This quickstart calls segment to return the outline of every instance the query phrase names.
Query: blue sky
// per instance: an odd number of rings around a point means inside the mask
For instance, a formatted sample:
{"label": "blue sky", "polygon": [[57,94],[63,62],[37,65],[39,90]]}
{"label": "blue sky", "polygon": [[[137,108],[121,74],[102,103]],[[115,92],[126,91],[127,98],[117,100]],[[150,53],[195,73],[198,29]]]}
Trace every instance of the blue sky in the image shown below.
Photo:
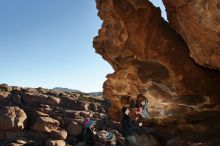
{"label": "blue sky", "polygon": [[167,16],[165,10],[165,8],[163,4],[162,0],[148,0],[151,1],[157,8],[158,6],[161,10],[161,13],[163,14],[161,14],[164,19],[167,20]]}
{"label": "blue sky", "polygon": [[[59,86],[60,87],[65,87],[74,89],[78,89],[85,92],[97,91],[101,91],[103,82],[106,80],[105,76],[113,71],[110,65],[102,59],[100,55],[96,54],[92,46],[93,37],[97,35],[98,30],[101,26],[101,22],[97,16],[97,11],[95,5],[95,0],[1,0],[0,5],[0,83],[6,83],[10,85],[14,85],[26,87],[40,87],[51,88]],[[161,2],[154,5],[161,5]]]}

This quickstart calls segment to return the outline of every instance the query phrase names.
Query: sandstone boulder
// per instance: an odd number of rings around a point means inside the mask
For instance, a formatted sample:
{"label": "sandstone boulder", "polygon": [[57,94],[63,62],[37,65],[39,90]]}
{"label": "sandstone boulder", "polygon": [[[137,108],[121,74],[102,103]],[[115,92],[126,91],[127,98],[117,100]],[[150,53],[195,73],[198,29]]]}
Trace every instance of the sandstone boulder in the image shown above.
{"label": "sandstone boulder", "polygon": [[49,140],[46,142],[46,146],[65,146],[66,145],[65,141],[61,140]]}
{"label": "sandstone boulder", "polygon": [[25,126],[25,121],[27,118],[27,117],[24,111],[18,107],[5,107],[0,109],[0,129],[3,130],[20,130],[24,128]]}
{"label": "sandstone boulder", "polygon": [[22,140],[17,139],[19,140],[15,140],[17,141],[10,144],[8,145],[11,146],[23,146],[28,143],[26,141],[21,139]]}
{"label": "sandstone boulder", "polygon": [[215,145],[217,146],[219,143],[220,142],[219,137],[209,137],[208,139],[204,136],[200,135],[190,134],[188,135],[184,134],[180,136],[172,139],[167,142],[166,146],[215,146]]}
{"label": "sandstone boulder", "polygon": [[15,94],[19,95],[23,93],[23,88],[16,86],[12,86],[12,88],[11,93],[14,94]]}
{"label": "sandstone boulder", "polygon": [[90,103],[90,104],[88,108],[90,110],[96,112],[99,110],[100,105],[97,103],[94,102]]}
{"label": "sandstone boulder", "polygon": [[49,115],[40,111],[37,111],[35,112],[37,117],[49,117]]}
{"label": "sandstone boulder", "polygon": [[83,127],[81,125],[74,121],[73,121],[68,125],[67,130],[68,134],[72,136],[74,136],[79,135],[82,131]]}
{"label": "sandstone boulder", "polygon": [[77,110],[81,108],[81,105],[79,101],[77,100],[76,99],[76,98],[69,96],[63,96],[61,101],[61,105],[64,107],[72,109]]}
{"label": "sandstone boulder", "polygon": [[21,138],[24,134],[25,133],[21,130],[17,131],[13,130],[9,131],[11,130],[2,130],[4,131],[0,131],[0,140],[8,140]]}
{"label": "sandstone boulder", "polygon": [[16,105],[21,105],[22,104],[22,100],[20,95],[15,94],[13,95],[12,96],[12,103]]}
{"label": "sandstone boulder", "polygon": [[54,97],[55,96],[50,96],[42,94],[36,93],[26,93],[22,95],[23,102],[28,105],[36,105],[41,104],[54,105],[54,106],[59,104],[60,102],[60,98]]}
{"label": "sandstone boulder", "polygon": [[10,97],[11,96],[10,92],[6,92],[0,91],[0,104],[3,104],[4,105],[9,103]]}
{"label": "sandstone boulder", "polygon": [[36,131],[45,133],[49,133],[55,130],[59,129],[59,125],[60,125],[59,121],[56,120],[50,117],[38,117],[36,120],[36,121],[32,127],[31,128],[31,129]]}
{"label": "sandstone boulder", "polygon": [[52,138],[58,140],[65,140],[67,138],[67,134],[66,130],[62,129],[58,128],[60,129],[53,130],[51,131],[50,136]]}
{"label": "sandstone boulder", "polygon": [[17,143],[11,143],[7,146],[23,146],[25,144]]}
{"label": "sandstone boulder", "polygon": [[22,92],[33,93],[38,93],[37,89],[33,88],[24,88],[23,87]]}
{"label": "sandstone boulder", "polygon": [[63,94],[64,96],[65,94],[65,93],[61,91],[51,90],[50,90],[45,94],[49,95],[53,95],[52,96],[58,97]]}
{"label": "sandstone boulder", "polygon": [[0,91],[10,92],[12,88],[10,87],[6,84],[0,84]]}

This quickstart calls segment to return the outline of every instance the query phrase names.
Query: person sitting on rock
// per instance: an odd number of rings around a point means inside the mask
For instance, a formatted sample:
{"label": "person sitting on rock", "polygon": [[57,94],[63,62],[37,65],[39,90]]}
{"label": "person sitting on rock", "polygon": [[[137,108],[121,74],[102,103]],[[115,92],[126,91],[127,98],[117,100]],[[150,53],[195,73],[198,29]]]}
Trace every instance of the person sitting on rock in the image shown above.
{"label": "person sitting on rock", "polygon": [[123,113],[122,120],[122,134],[124,135],[125,139],[129,145],[130,146],[137,146],[136,139],[134,134],[135,126],[134,121],[128,116],[130,111],[128,107],[123,107],[122,110],[122,115]]}
{"label": "person sitting on rock", "polygon": [[99,145],[97,146],[115,146],[116,144],[116,138],[114,134],[112,132],[104,130],[102,130],[98,132],[98,139]]}
{"label": "person sitting on rock", "polygon": [[134,121],[136,121],[139,126],[142,126],[143,119],[141,115],[140,115],[138,111],[137,113],[136,99],[134,99],[130,96],[128,95],[123,96],[119,97],[121,98],[121,103],[122,103],[124,107],[128,108],[129,112],[129,114],[126,114]]}
{"label": "person sitting on rock", "polygon": [[97,134],[96,132],[95,125],[94,121],[89,119],[86,119],[85,122],[84,127],[85,125],[83,134],[84,136],[85,146],[95,146],[96,144],[96,138],[95,138]]}
{"label": "person sitting on rock", "polygon": [[138,94],[136,101],[136,113],[140,114],[144,119],[149,119],[150,117],[149,113],[148,112],[148,101],[146,97],[142,94]]}

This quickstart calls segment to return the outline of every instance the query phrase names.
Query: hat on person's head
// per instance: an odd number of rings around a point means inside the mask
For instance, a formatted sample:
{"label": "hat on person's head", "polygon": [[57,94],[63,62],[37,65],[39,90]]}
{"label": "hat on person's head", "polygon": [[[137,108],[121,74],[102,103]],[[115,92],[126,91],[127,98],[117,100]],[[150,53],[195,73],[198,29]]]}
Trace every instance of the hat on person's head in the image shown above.
{"label": "hat on person's head", "polygon": [[84,127],[86,128],[90,128],[94,123],[94,121],[87,118],[85,120]]}
{"label": "hat on person's head", "polygon": [[100,141],[106,141],[106,131],[104,130],[102,130],[98,132],[98,137]]}
{"label": "hat on person's head", "polygon": [[98,136],[99,140],[106,141],[112,141],[113,137],[113,133],[109,132],[105,130],[101,130],[100,132],[99,130]]}
{"label": "hat on person's head", "polygon": [[113,137],[113,133],[111,132],[106,131],[106,141],[112,141]]}

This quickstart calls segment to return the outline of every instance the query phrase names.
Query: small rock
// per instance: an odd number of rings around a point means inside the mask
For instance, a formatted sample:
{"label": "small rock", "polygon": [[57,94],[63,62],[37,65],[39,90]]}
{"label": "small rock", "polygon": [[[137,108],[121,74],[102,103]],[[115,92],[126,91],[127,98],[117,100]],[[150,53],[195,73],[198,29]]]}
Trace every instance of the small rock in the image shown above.
{"label": "small rock", "polygon": [[28,143],[24,140],[18,139],[19,140],[15,140],[17,141],[10,144],[8,145],[11,146],[22,146]]}
{"label": "small rock", "polygon": [[46,142],[46,146],[65,146],[66,145],[65,141],[61,140],[49,140]]}

